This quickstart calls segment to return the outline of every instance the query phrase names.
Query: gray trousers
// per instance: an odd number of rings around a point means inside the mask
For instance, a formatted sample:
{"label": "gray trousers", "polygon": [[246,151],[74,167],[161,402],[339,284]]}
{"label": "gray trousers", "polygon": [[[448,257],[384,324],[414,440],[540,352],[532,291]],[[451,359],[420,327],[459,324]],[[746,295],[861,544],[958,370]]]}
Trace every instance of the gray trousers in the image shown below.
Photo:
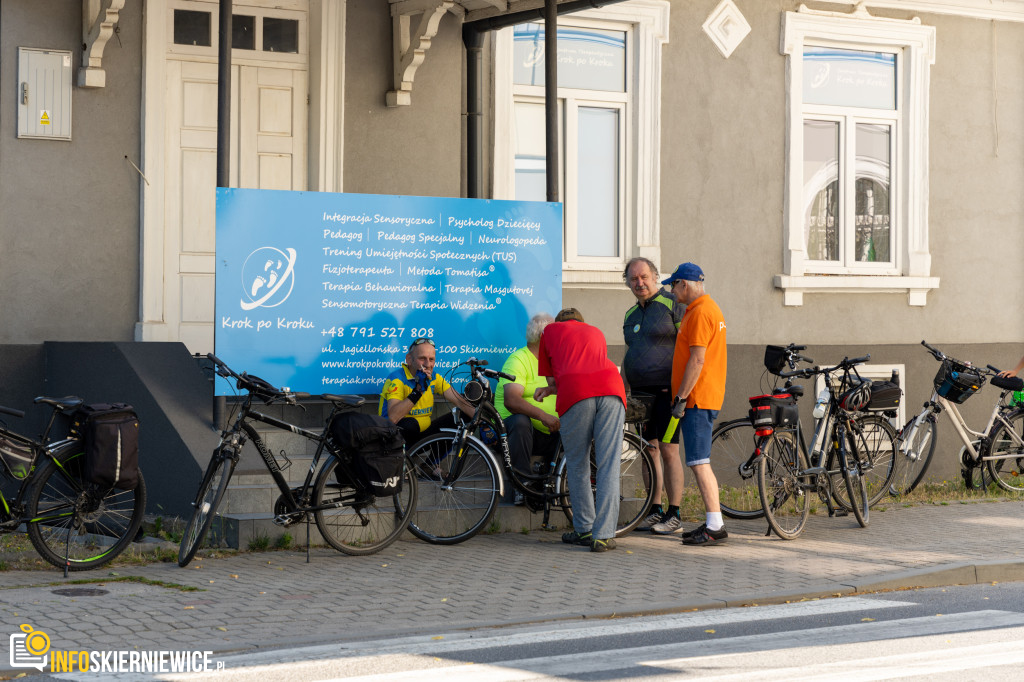
{"label": "gray trousers", "polygon": [[[603,396],[585,399],[573,405],[561,418],[560,433],[566,457],[568,484],[572,507],[574,529],[580,534],[592,532],[595,539],[608,539],[614,537],[618,519],[620,494],[620,462],[623,442],[624,408],[622,401],[616,396]],[[593,441],[594,447],[596,494],[591,488],[590,446]]]}

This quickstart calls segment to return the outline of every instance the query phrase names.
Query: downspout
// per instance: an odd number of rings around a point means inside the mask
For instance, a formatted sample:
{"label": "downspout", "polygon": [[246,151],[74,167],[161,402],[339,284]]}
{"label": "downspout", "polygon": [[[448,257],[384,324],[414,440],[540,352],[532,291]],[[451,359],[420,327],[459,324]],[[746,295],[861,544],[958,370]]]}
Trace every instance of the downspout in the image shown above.
{"label": "downspout", "polygon": [[546,152],[546,198],[548,202],[559,202],[558,114],[557,90],[558,86],[557,69],[558,56],[557,49],[557,0],[545,0],[545,130]]}
{"label": "downspout", "polygon": [[[483,89],[482,50],[484,33],[535,20],[546,20],[554,5],[554,16],[563,15],[619,3],[627,0],[574,0],[557,4],[557,0],[545,0],[545,7],[502,15],[465,23],[462,31],[463,39],[467,52],[467,149],[467,195],[471,198],[482,198],[483,186],[483,151],[482,96]],[[547,88],[545,92],[547,157],[548,201],[557,201],[557,138],[552,149],[548,129],[554,120],[554,131],[557,136],[557,96],[554,105],[549,104]],[[549,75],[548,69],[557,64],[557,60],[548,56],[548,40],[554,43],[557,38],[557,31],[545,31],[546,67],[545,73],[546,83],[557,84],[557,75]],[[551,184],[554,180],[554,199],[552,199]],[[549,169],[553,160],[554,171]]]}
{"label": "downspout", "polygon": [[483,126],[482,122],[483,112],[483,71],[482,67],[484,34],[468,24],[463,26],[463,40],[466,47],[467,57],[466,71],[467,77],[466,95],[467,107],[467,197],[472,198],[483,198]]}
{"label": "downspout", "polygon": [[[233,4],[232,0],[220,0],[219,9],[218,78],[217,150],[216,171],[216,187],[229,187],[230,181],[230,114],[232,25],[232,14]],[[215,429],[223,429],[226,410],[226,397],[214,395],[212,420]]]}

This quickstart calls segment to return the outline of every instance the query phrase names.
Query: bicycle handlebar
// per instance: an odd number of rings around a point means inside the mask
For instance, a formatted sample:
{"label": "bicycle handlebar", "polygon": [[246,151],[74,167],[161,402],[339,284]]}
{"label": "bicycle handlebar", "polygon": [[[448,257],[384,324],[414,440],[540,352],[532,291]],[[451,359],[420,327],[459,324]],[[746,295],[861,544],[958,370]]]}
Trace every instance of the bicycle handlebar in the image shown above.
{"label": "bicycle handlebar", "polygon": [[309,398],[311,394],[304,392],[294,392],[277,388],[262,378],[244,373],[238,374],[212,353],[208,353],[206,357],[215,364],[217,374],[226,378],[233,378],[237,380],[239,389],[245,390],[252,394],[256,395],[268,403],[274,400],[280,400],[290,405],[298,405],[298,399]]}
{"label": "bicycle handlebar", "polygon": [[778,376],[782,378],[791,378],[795,377],[802,378],[809,378],[819,373],[820,373],[820,368],[816,366],[811,368],[805,368],[789,372],[779,372]]}

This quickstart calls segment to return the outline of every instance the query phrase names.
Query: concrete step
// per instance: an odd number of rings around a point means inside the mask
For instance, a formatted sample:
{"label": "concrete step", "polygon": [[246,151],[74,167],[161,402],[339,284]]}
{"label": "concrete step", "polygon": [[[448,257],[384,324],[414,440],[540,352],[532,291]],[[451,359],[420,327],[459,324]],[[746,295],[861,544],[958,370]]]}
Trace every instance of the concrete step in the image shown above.
{"label": "concrete step", "polygon": [[[223,546],[247,550],[251,541],[267,538],[269,547],[274,547],[286,533],[290,535],[294,546],[304,546],[306,541],[306,526],[305,522],[284,528],[273,523],[273,515],[268,512],[235,512],[225,511],[214,523],[206,546]],[[545,532],[542,528],[543,512],[531,513],[526,507],[500,503],[491,523],[482,533],[487,534],[506,532],[518,532],[522,533]],[[559,533],[572,528],[560,510],[552,510],[550,521]],[[325,545],[314,522],[309,523],[310,542],[314,546]],[[399,540],[416,540],[415,536],[406,530]],[[417,513],[424,513],[429,511],[420,507]]]}

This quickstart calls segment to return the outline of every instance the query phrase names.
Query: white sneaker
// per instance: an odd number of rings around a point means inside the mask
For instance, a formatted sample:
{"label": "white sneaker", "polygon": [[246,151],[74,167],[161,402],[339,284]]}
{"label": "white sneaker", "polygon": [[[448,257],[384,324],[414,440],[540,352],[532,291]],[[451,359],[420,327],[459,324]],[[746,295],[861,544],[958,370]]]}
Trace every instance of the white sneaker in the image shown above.
{"label": "white sneaker", "polygon": [[641,526],[649,528],[655,524],[660,522],[664,515],[663,513],[658,512],[654,512],[645,517],[641,525]]}
{"label": "white sneaker", "polygon": [[660,522],[652,525],[651,531],[656,534],[671,534],[677,532],[681,527],[681,520],[679,516],[671,515],[673,516],[665,515]]}

